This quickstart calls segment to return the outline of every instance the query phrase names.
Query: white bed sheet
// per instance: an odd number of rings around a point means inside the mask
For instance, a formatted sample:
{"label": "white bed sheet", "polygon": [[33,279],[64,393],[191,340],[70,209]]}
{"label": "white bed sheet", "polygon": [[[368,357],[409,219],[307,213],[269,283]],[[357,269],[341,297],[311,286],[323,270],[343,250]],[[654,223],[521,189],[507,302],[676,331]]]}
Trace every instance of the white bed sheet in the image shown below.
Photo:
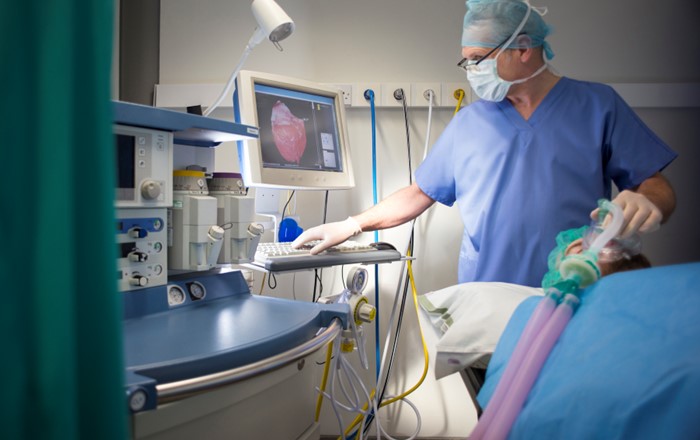
{"label": "white bed sheet", "polygon": [[515,309],[523,300],[531,296],[544,294],[542,289],[506,283],[492,282],[472,282],[452,286],[419,296],[418,300],[424,314],[438,334],[434,367],[436,380],[471,366],[485,368],[504,329]]}

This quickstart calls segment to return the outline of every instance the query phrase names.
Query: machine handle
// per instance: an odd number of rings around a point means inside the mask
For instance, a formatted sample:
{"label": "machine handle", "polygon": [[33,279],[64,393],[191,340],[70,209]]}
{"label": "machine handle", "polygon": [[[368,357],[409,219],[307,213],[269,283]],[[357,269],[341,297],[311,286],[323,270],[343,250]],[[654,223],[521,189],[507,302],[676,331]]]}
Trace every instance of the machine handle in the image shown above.
{"label": "machine handle", "polygon": [[303,358],[320,349],[334,339],[342,330],[341,321],[335,318],[328,327],[320,334],[303,344],[277,355],[243,366],[224,371],[189,379],[157,385],[158,405],[179,400],[224,386],[277,369]]}

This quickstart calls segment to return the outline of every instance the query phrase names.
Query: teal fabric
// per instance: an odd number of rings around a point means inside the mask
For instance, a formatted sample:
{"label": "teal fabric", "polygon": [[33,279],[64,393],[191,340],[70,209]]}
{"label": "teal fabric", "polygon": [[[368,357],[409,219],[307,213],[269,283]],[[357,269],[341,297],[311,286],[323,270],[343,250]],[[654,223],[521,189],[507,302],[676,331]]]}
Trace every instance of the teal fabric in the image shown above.
{"label": "teal fabric", "polygon": [[110,107],[110,69],[112,46],[113,2],[82,0],[1,0],[0,5],[0,46],[2,97],[0,116],[3,186],[1,225],[3,244],[0,278],[4,284],[0,318],[0,332],[2,339],[0,430],[1,439],[122,439],[126,437],[126,406],[122,383],[123,370],[121,350],[120,303],[116,288],[113,197],[114,165]]}

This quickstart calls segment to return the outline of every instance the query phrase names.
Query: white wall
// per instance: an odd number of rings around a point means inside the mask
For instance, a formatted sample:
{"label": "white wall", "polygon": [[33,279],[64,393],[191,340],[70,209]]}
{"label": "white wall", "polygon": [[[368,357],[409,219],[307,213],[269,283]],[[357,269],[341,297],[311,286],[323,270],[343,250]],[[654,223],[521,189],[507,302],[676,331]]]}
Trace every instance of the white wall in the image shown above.
{"label": "white wall", "polygon": [[[327,83],[362,82],[459,82],[465,79],[455,66],[460,57],[461,22],[465,11],[463,0],[277,0],[298,25],[295,34],[283,43],[284,53],[265,42],[255,49],[244,68],[283,74]],[[695,55],[700,52],[700,40],[693,32],[700,8],[695,0],[670,0],[663,2],[647,0],[588,1],[562,0],[549,4],[551,11],[545,18],[556,28],[550,40],[555,53],[554,66],[563,74],[577,78],[613,83],[652,82],[700,82],[700,69]],[[161,4],[161,37],[160,84],[224,83],[255,27],[248,1],[223,0],[164,0]],[[699,260],[700,233],[694,225],[697,214],[700,157],[695,143],[700,139],[699,108],[685,109],[643,109],[638,114],[683,157],[666,170],[678,192],[679,207],[667,227],[648,238],[646,252],[657,265]],[[462,225],[456,210],[437,206],[417,224],[416,281],[420,292],[435,290],[456,283],[456,262]],[[421,437],[463,437],[473,428],[476,418],[463,385],[456,375],[436,382],[431,371],[425,383],[410,399],[419,406],[423,421]],[[330,194],[328,221],[341,220],[372,205],[369,109],[351,108],[347,112],[357,188]],[[380,197],[386,196],[408,183],[405,130],[401,110],[380,108],[377,115],[380,180]],[[409,301],[390,393],[401,392],[415,383],[423,368],[415,315]],[[307,272],[279,277],[275,295],[310,299],[312,276]],[[394,300],[399,264],[381,266],[381,329],[386,329],[388,312]],[[410,135],[414,166],[419,162],[425,140],[427,110],[410,108]],[[300,193],[297,209],[304,228],[321,222],[322,193]],[[406,435],[413,431],[414,417],[402,405],[385,413],[393,434]],[[229,171],[238,169],[232,146],[223,146],[217,152],[217,171]],[[382,232],[380,239],[405,247],[407,227]],[[435,111],[432,142],[452,116],[448,108]],[[339,271],[325,270],[324,277],[325,292],[335,292],[339,287]],[[323,415],[322,434],[337,434],[336,421],[327,410]],[[219,109],[215,116],[230,119],[230,109]],[[365,234],[360,239],[371,242],[372,234]]]}

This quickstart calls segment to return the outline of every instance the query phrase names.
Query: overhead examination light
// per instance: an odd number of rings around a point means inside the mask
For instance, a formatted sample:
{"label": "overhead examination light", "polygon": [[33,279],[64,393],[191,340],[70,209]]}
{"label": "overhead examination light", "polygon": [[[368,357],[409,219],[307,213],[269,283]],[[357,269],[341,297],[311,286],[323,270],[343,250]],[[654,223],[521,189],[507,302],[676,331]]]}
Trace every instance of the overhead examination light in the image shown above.
{"label": "overhead examination light", "polygon": [[295,25],[293,21],[277,3],[273,0],[254,0],[251,7],[254,16],[258,24],[245,49],[240,59],[222,92],[213,104],[209,106],[203,114],[206,116],[210,115],[214,109],[218,107],[228,93],[244,63],[254,47],[260,43],[266,38],[273,43],[278,50],[283,50],[279,42],[285,39],[291,35],[295,29]]}
{"label": "overhead examination light", "polygon": [[273,0],[255,0],[252,4],[252,12],[259,26],[256,30],[253,38],[256,39],[256,45],[266,37],[282,52],[282,48],[278,43],[291,35],[295,28],[295,24],[279,5]]}

